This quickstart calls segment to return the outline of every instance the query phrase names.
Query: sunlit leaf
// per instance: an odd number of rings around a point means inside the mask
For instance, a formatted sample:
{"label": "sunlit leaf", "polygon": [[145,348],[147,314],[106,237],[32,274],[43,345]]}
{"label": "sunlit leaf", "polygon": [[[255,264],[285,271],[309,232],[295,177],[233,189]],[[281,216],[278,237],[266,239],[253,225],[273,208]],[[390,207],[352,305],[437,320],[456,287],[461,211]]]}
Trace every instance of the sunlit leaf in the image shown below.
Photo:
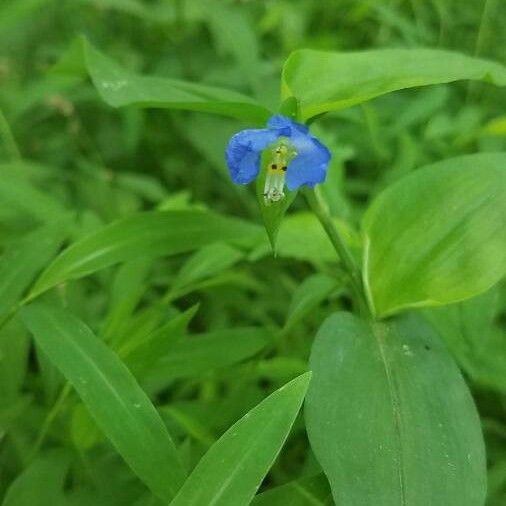
{"label": "sunlit leaf", "polygon": [[355,52],[327,52],[304,49],[296,51],[290,55],[283,68],[282,85],[282,95],[284,99],[294,96],[300,101],[302,120],[327,112],[347,108],[387,93],[402,89],[451,82],[459,80],[481,80],[502,86],[506,85],[506,68],[498,63],[468,56],[457,52],[433,49],[383,49]]}
{"label": "sunlit leaf", "polygon": [[365,235],[364,274],[373,308],[378,315],[387,315],[407,307],[439,305],[460,301],[474,296],[486,290],[502,278],[506,271],[506,155],[484,153],[446,160],[424,168],[402,179],[381,194],[366,213],[363,226]]}

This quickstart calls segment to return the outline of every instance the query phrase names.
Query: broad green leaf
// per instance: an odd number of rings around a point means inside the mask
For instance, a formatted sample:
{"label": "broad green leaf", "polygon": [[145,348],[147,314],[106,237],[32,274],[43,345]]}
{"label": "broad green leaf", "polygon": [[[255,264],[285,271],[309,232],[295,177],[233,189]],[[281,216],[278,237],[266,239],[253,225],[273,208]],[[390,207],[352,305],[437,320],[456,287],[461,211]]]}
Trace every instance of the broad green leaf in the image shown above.
{"label": "broad green leaf", "polygon": [[304,49],[293,52],[284,64],[282,78],[282,99],[295,96],[300,102],[302,120],[306,120],[323,113],[350,107],[387,93],[402,89],[451,82],[459,80],[482,80],[501,86],[506,85],[506,68],[498,63],[468,56],[455,52],[433,49],[384,49],[354,52],[327,52]]}
{"label": "broad green leaf", "polygon": [[178,211],[162,212],[154,211],[137,214],[117,221],[83,238],[66,249],[40,276],[30,294],[33,297],[64,281],[80,277],[116,263],[134,259],[140,256],[154,258],[159,256],[176,254],[193,250],[213,242],[229,240],[254,240],[259,232],[259,228],[247,222],[200,211]]}
{"label": "broad green leaf", "polygon": [[495,326],[494,321],[498,315],[498,292],[495,288],[481,295],[464,302],[442,307],[437,307],[424,310],[423,314],[445,341],[461,367],[472,380],[487,387],[497,389],[506,392],[506,349],[504,345],[504,333],[501,328]]}
{"label": "broad green leaf", "polygon": [[8,490],[2,503],[2,506],[63,506],[69,504],[64,495],[64,480],[68,470],[69,460],[62,452],[50,452],[38,458],[32,463],[13,481]]}
{"label": "broad green leaf", "polygon": [[304,398],[310,379],[310,372],[293,380],[272,394],[249,412],[228,430],[208,451],[188,478],[170,506],[208,506],[212,505],[229,506],[240,506],[249,504],[280,450],[287,437]]}
{"label": "broad green leaf", "polygon": [[82,75],[87,72],[103,100],[112,107],[132,106],[158,108],[178,109],[212,113],[245,120],[263,125],[271,113],[251,98],[232,90],[168,78],[141,75],[131,72],[97,50],[84,38],[79,38],[73,45],[53,71],[61,74]]}
{"label": "broad green leaf", "polygon": [[66,234],[66,225],[63,221],[56,225],[54,224],[42,227],[24,237],[15,243],[9,246],[0,258],[0,322],[18,301],[35,276],[52,258],[56,253]]}
{"label": "broad green leaf", "polygon": [[329,506],[334,504],[328,481],[323,473],[317,475],[304,477],[299,479],[266,491],[256,496],[252,503],[252,506]]}
{"label": "broad green leaf", "polygon": [[147,396],[138,385],[130,372],[115,354],[82,322],[65,310],[42,304],[32,304],[22,309],[21,316],[28,329],[32,332],[37,343],[74,387],[99,426],[128,464],[152,491],[162,499],[169,502],[184,480],[185,473],[176,448],[155,408]]}
{"label": "broad green leaf", "polygon": [[365,238],[364,275],[371,303],[376,314],[382,316],[394,313],[406,307],[440,305],[464,300],[485,291],[498,281],[506,271],[506,155],[489,153],[472,155],[446,160],[424,168],[402,179],[382,193],[367,211],[363,225]]}
{"label": "broad green leaf", "polygon": [[330,482],[336,504],[388,506],[422,506],[433,504],[451,506],[477,506],[483,504],[486,492],[486,472],[484,446],[479,419],[469,391],[458,369],[440,339],[422,319],[413,315],[388,323],[368,323],[349,313],[337,313],[327,319],[318,332],[311,354],[310,362],[313,378],[306,400],[306,424],[312,448]]}
{"label": "broad green leaf", "polygon": [[301,321],[304,317],[314,309],[336,289],[338,284],[335,279],[323,274],[314,274],[306,279],[294,292],[287,314],[284,330],[290,329],[297,323]]}
{"label": "broad green leaf", "polygon": [[[151,366],[147,372],[147,380],[149,384],[158,385],[164,385],[172,379],[198,376],[218,368],[232,365],[253,356],[266,347],[268,343],[268,334],[266,330],[260,328],[246,327],[216,331],[197,336],[189,336],[169,344],[166,348],[165,354],[160,351],[158,359],[151,363]],[[147,366],[145,353],[138,353],[129,359],[135,359],[135,367]]]}

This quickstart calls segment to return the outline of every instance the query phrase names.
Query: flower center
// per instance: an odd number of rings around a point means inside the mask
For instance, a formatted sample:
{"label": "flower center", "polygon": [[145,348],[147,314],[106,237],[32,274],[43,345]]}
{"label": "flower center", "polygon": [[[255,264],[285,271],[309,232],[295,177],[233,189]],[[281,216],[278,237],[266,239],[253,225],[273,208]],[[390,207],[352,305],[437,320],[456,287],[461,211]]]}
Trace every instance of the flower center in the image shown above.
{"label": "flower center", "polygon": [[284,139],[280,139],[275,145],[270,148],[270,155],[266,171],[266,175],[263,195],[265,203],[268,204],[282,200],[285,196],[284,191],[285,177],[289,161],[294,158],[297,154],[293,147]]}

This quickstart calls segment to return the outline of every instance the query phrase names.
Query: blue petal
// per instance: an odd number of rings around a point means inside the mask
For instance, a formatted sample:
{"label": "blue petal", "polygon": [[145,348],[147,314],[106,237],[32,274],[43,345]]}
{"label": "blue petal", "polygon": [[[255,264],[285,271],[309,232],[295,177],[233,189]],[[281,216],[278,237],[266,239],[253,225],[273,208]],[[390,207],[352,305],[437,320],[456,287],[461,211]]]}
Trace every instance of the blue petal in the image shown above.
{"label": "blue petal", "polygon": [[289,164],[287,169],[286,180],[287,187],[291,191],[295,190],[304,185],[312,187],[319,183],[322,183],[325,179],[328,166],[331,156],[330,151],[319,141],[314,137],[308,134],[303,134],[298,132],[290,139],[298,154]]}
{"label": "blue petal", "polygon": [[257,175],[260,169],[261,152],[276,140],[280,135],[277,130],[265,129],[252,129],[241,131],[234,135],[230,140],[226,150],[226,159],[233,182],[239,184],[246,184],[252,181]]}
{"label": "blue petal", "polygon": [[267,126],[270,128],[282,129],[285,131],[279,135],[290,137],[298,132],[304,134],[308,134],[308,127],[302,124],[295,122],[288,118],[284,116],[280,115],[273,115],[269,120]]}

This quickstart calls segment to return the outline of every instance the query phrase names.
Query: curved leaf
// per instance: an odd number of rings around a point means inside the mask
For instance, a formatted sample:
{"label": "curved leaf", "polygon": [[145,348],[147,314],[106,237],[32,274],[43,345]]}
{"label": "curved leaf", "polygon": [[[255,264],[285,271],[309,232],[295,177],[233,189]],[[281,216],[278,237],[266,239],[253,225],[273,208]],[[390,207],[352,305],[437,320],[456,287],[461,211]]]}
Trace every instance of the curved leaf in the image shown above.
{"label": "curved leaf", "polygon": [[390,92],[402,89],[450,82],[467,79],[487,81],[500,86],[506,85],[506,68],[498,63],[471,57],[455,52],[432,49],[382,49],[358,52],[329,52],[310,50],[298,50],[291,54],[285,63],[282,76],[282,99],[293,96],[299,99],[302,119],[306,120],[319,114],[349,107]]}
{"label": "curved leaf", "polygon": [[154,258],[160,256],[187,252],[217,241],[253,239],[260,233],[260,228],[241,220],[219,216],[215,214],[198,211],[178,211],[162,212],[155,211],[137,214],[117,221],[83,238],[66,249],[41,275],[30,293],[31,298],[63,281],[80,277],[116,263],[134,259],[141,256]]}
{"label": "curved leaf", "polygon": [[368,288],[371,304],[378,315],[392,314],[406,307],[440,305],[467,299],[484,291],[501,279],[506,270],[506,154],[487,153],[467,156],[446,160],[424,168],[399,181],[380,195],[366,213],[363,226],[365,237],[364,268],[365,284]]}
{"label": "curved leaf", "polygon": [[103,100],[112,107],[133,106],[155,108],[167,108],[212,113],[264,124],[271,114],[269,110],[249,97],[235,91],[171,78],[139,75],[128,70],[97,50],[84,38],[78,38],[53,70],[59,74],[82,75],[87,73]]}

